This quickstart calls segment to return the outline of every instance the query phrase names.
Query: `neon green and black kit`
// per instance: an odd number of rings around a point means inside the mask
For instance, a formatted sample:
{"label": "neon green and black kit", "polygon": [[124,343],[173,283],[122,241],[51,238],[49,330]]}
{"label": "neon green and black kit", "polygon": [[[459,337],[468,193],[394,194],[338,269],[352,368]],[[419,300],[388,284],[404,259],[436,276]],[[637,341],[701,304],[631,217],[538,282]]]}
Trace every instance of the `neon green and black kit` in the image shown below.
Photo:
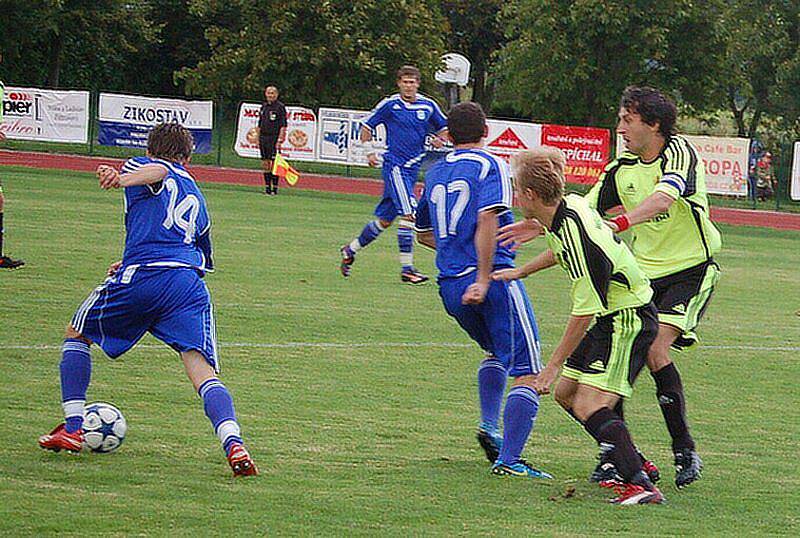
{"label": "neon green and black kit", "polygon": [[648,349],[656,335],[658,326],[656,310],[651,301],[653,293],[649,280],[637,264],[631,251],[611,230],[584,197],[572,194],[564,197],[557,209],[550,229],[545,229],[545,238],[556,259],[571,279],[572,316],[595,315],[597,320],[567,361],[561,374],[580,383],[625,396],[631,396],[633,383],[645,363]]}

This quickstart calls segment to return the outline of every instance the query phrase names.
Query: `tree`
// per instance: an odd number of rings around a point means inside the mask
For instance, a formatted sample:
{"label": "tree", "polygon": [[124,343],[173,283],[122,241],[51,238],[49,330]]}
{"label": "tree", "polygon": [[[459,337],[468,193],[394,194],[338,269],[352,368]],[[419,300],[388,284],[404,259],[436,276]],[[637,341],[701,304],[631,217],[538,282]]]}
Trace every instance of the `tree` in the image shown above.
{"label": "tree", "polygon": [[[181,70],[177,77],[186,83],[187,92],[198,95],[226,97],[233,100],[260,96],[265,82],[276,82],[288,100],[312,106],[322,104],[368,107],[384,94],[393,91],[396,69],[405,62],[417,65],[423,71],[423,84],[432,82],[432,73],[440,67],[440,57],[444,50],[443,30],[446,24],[431,0],[369,0],[354,2],[347,0],[325,0],[317,2],[302,0],[233,0],[225,3],[214,0],[191,0],[191,10],[209,24],[206,33],[212,55],[194,67]],[[224,9],[228,16],[219,16]]]}
{"label": "tree", "polygon": [[120,89],[134,85],[141,79],[138,72],[128,69],[128,62],[157,37],[158,28],[149,23],[150,6],[146,0],[4,0],[0,6],[4,17],[8,14],[9,20],[3,24],[2,40],[9,80],[18,83],[42,85],[50,87],[79,87]]}
{"label": "tree", "polygon": [[739,0],[728,5],[724,13],[722,28],[726,46],[724,60],[725,76],[720,78],[718,90],[725,96],[725,104],[735,120],[739,136],[753,138],[757,136],[758,128],[765,116],[780,117],[788,127],[797,127],[797,118],[800,111],[800,98],[797,90],[800,77],[800,2],[794,1]]}
{"label": "tree", "polygon": [[505,37],[499,18],[501,8],[506,2],[502,0],[441,0],[441,10],[449,22],[450,30],[447,35],[447,43],[450,51],[462,53],[471,61],[471,74],[473,90],[473,100],[481,104],[485,110],[490,111],[494,96],[494,85],[488,75],[491,67],[494,53],[505,43]]}
{"label": "tree", "polygon": [[718,63],[723,47],[717,35],[717,22],[720,6],[717,0],[701,3],[690,0],[665,0],[661,2],[635,2],[592,0],[511,0],[502,11],[502,18],[508,41],[499,54],[496,71],[498,103],[514,114],[554,122],[611,126],[614,121],[621,92],[628,84],[649,84],[676,95],[684,105],[700,110],[714,107],[719,100],[709,89],[719,72]]}

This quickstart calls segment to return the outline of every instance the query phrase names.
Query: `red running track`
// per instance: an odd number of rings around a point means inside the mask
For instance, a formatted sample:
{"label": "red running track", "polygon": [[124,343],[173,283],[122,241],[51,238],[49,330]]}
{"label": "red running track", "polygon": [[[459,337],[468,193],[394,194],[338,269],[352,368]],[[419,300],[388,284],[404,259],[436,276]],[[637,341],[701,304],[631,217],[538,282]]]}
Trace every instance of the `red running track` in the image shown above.
{"label": "red running track", "polygon": [[[121,165],[123,161],[119,159],[59,154],[11,151],[0,151],[0,165],[24,166],[47,169],[62,169],[86,172],[93,172],[99,164]],[[753,226],[787,230],[800,230],[800,214],[787,213],[783,212],[712,207],[711,215],[714,221],[728,224]],[[355,179],[338,176],[327,176],[311,174],[303,174],[298,184],[294,188],[320,191],[362,194],[378,196],[383,192],[383,186],[381,181],[370,179]],[[199,165],[192,165],[188,167],[197,180],[204,182],[210,182],[245,185],[263,186],[263,175],[259,170],[239,169]]]}

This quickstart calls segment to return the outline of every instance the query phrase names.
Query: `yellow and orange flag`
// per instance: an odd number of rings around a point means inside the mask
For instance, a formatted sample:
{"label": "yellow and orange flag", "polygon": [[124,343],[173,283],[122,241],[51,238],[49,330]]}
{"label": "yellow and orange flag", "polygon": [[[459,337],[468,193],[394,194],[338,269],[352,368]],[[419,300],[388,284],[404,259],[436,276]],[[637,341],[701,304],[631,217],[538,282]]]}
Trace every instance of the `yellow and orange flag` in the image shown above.
{"label": "yellow and orange flag", "polygon": [[294,186],[297,182],[299,178],[299,174],[282,155],[278,153],[275,156],[273,163],[272,174],[285,179],[290,186]]}

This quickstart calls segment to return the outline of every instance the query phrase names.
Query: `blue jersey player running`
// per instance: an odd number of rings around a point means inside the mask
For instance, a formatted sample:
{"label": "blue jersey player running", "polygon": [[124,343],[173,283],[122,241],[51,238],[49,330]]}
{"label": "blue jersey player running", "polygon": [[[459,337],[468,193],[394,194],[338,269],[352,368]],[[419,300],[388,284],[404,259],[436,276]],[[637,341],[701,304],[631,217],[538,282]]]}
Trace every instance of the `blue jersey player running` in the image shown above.
{"label": "blue jersey player running", "polygon": [[[498,226],[512,223],[512,187],[506,163],[481,148],[486,134],[485,115],[477,103],[463,103],[452,107],[448,121],[449,135],[455,145],[455,151],[431,167],[425,177],[425,192],[421,199],[416,225],[419,242],[435,249],[440,294],[446,310],[487,353],[478,370],[478,384],[481,413],[478,440],[492,464],[493,474],[539,478],[552,478],[549,474],[536,469],[520,457],[530,434],[538,411],[539,395],[532,386],[542,368],[537,324],[524,287],[518,282],[492,282],[492,269],[514,268],[514,253],[498,245],[496,237]],[[499,435],[499,419],[507,376],[514,378],[505,406],[503,436]]]}
{"label": "blue jersey player running", "polygon": [[184,167],[190,158],[193,142],[191,133],[178,123],[156,125],[149,135],[147,157],[132,158],[123,165],[121,175],[110,166],[100,166],[97,173],[103,189],[124,187],[126,240],[123,259],[110,267],[107,279],[90,294],[76,312],[66,332],[60,366],[62,401],[65,420],[50,433],[39,438],[39,445],[47,450],[79,452],[82,448],[84,407],[91,374],[90,344],[97,343],[110,358],[116,358],[132,348],[147,331],[179,353],[189,378],[203,401],[205,412],[222,444],[233,472],[236,476],[258,474],[257,467],[244,446],[230,393],[218,378],[219,365],[213,307],[202,275],[213,269],[210,235],[211,223],[203,196],[193,178]]}
{"label": "blue jersey player running", "polygon": [[[425,154],[424,145],[427,136],[433,134],[433,145],[440,148],[444,142],[440,137],[448,124],[446,118],[435,101],[417,93],[420,82],[420,71],[412,66],[404,66],[399,69],[397,77],[398,93],[383,99],[363,122],[361,137],[362,142],[367,143],[372,140],[372,130],[382,124],[386,127],[387,149],[383,156],[382,174],[384,182],[384,193],[374,212],[376,219],[365,225],[360,235],[340,249],[342,259],[340,267],[343,276],[349,277],[356,253],[372,242],[398,218],[398,243],[401,267],[401,281],[413,284],[422,284],[429,278],[417,270],[413,263],[414,224],[416,205],[413,189]],[[371,166],[377,166],[378,160],[376,153],[369,153],[368,158]]]}

